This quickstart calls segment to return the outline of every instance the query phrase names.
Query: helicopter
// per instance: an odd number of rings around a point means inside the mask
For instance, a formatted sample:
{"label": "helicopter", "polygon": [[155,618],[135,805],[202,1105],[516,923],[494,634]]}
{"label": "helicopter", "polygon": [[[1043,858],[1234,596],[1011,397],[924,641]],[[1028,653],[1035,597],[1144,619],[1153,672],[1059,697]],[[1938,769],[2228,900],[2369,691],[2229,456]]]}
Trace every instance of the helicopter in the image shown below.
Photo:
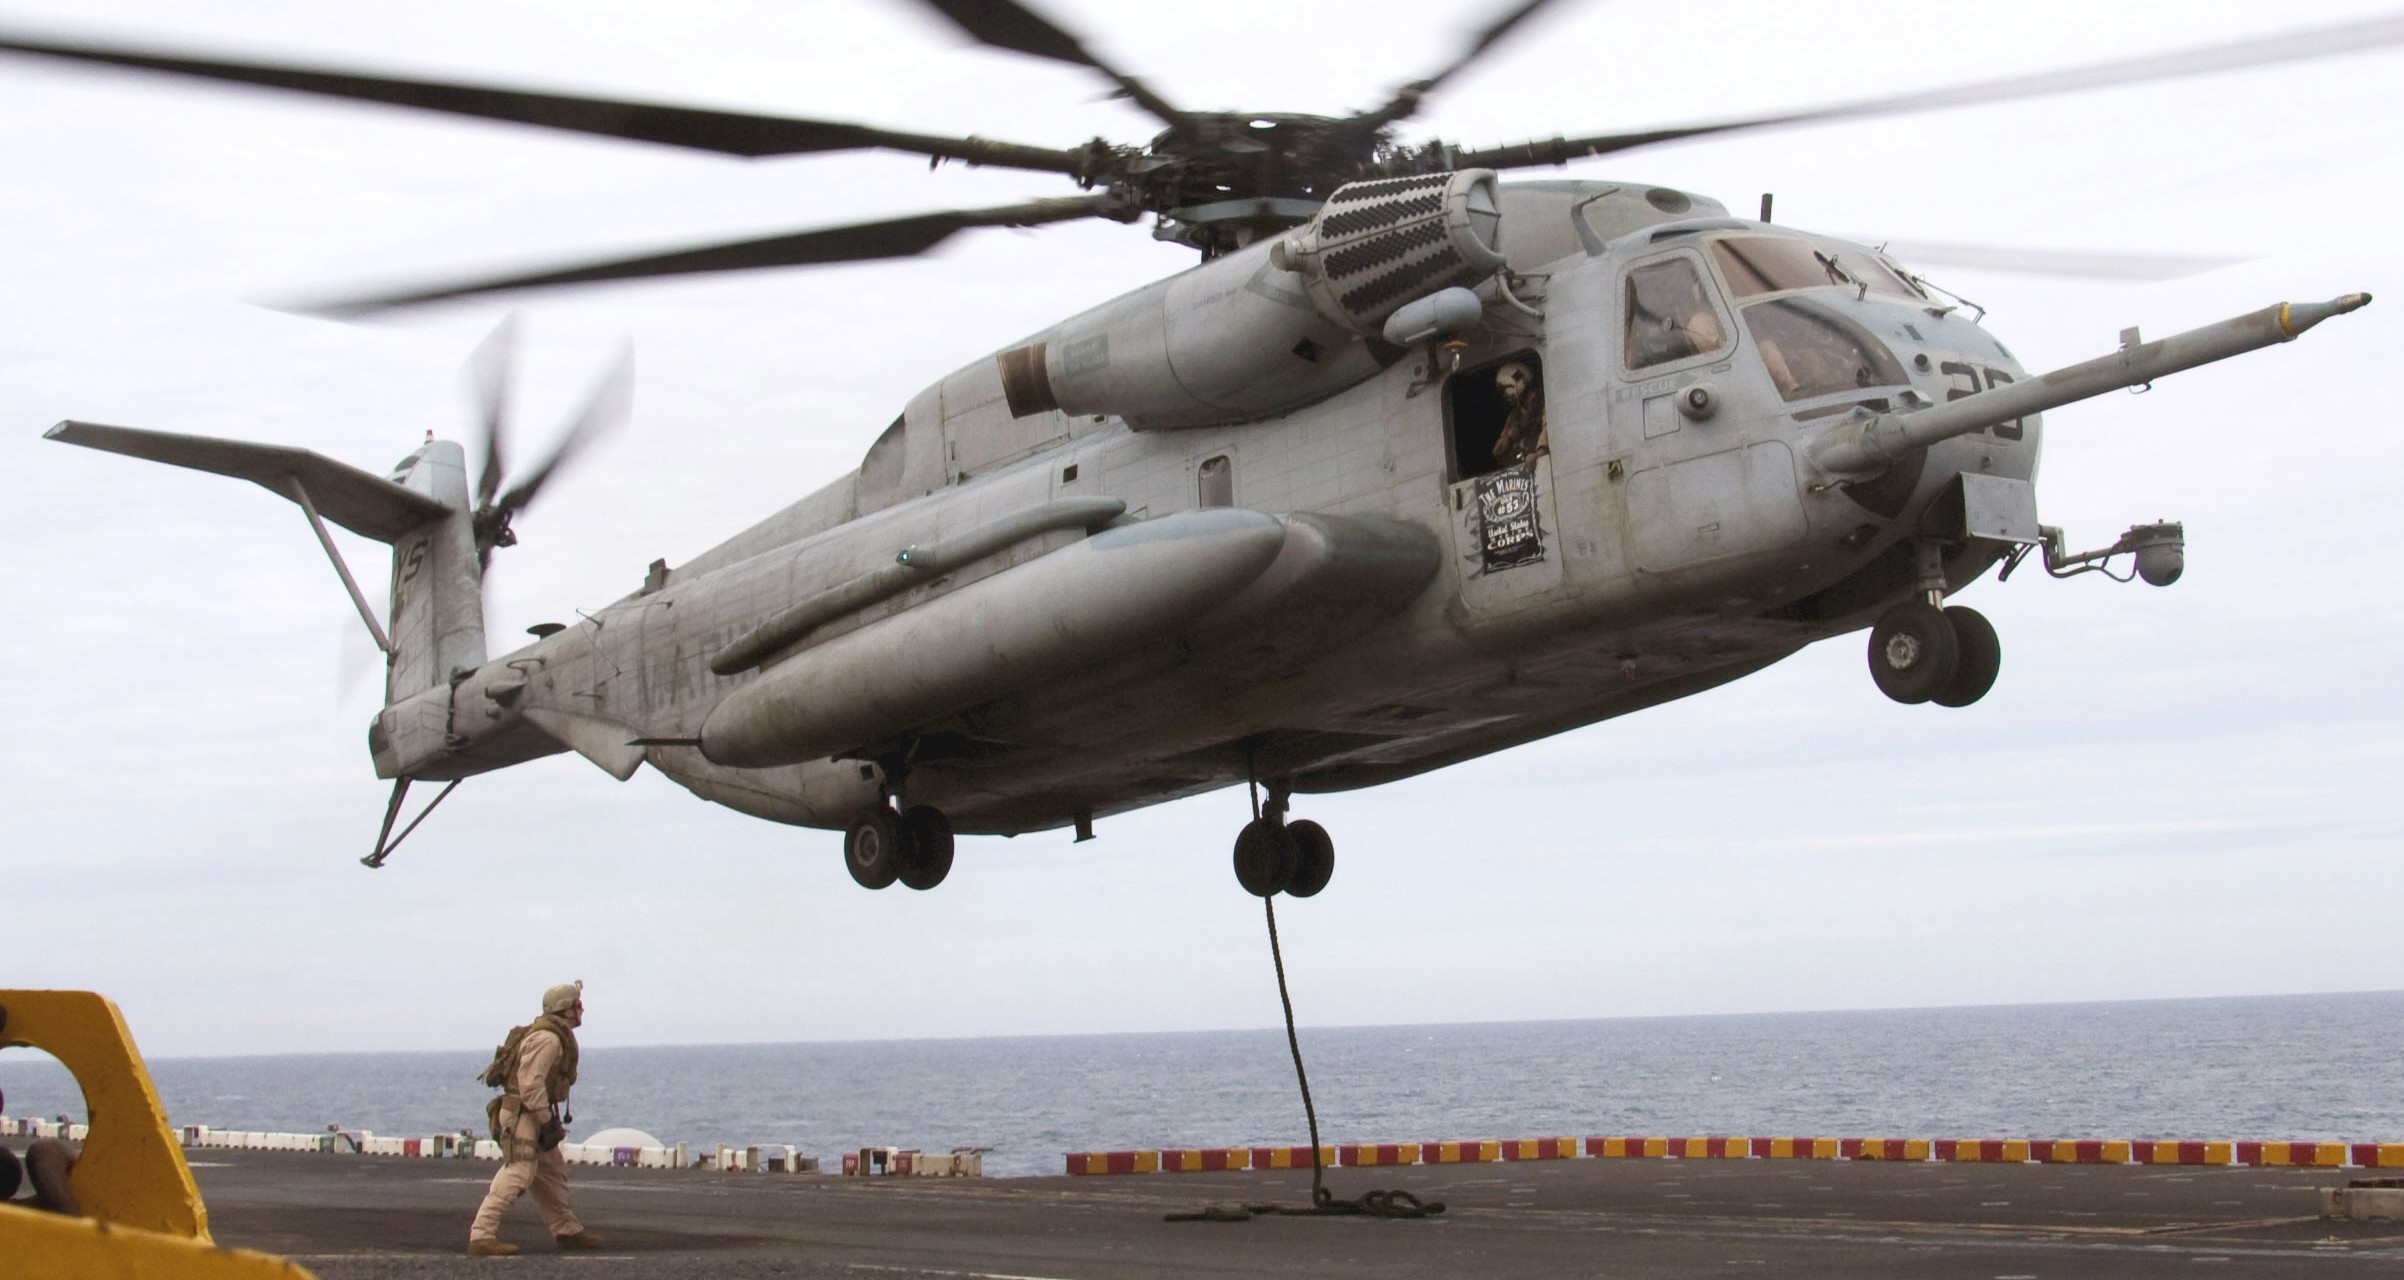
{"label": "helicopter", "polygon": [[[949,871],[953,832],[1091,831],[1097,817],[1253,779],[1269,799],[1236,840],[1237,877],[1252,893],[1317,893],[1333,869],[1333,840],[1287,812],[1294,796],[1383,783],[1721,685],[1822,640],[1869,628],[1871,676],[1896,700],[1967,706],[1996,678],[2001,644],[1975,612],[1944,600],[2000,564],[2072,573],[2126,556],[2149,582],[2176,579],[2180,530],[2158,521],[2088,553],[2036,522],[2032,480],[2044,410],[2290,338],[2367,298],[2278,307],[2036,377],[1957,305],[1877,248],[1746,217],[1691,191],[1598,181],[1503,182],[1503,172],[1783,121],[1770,119],[1482,148],[1395,142],[1391,126],[1540,7],[1505,12],[1450,66],[1354,117],[1186,112],[1023,5],[936,4],[982,42],[1095,69],[1165,126],[1148,144],[1054,149],[15,39],[1,48],[750,154],[866,146],[1060,174],[1090,193],[458,282],[362,300],[389,306],[557,284],[912,255],[970,228],[1145,217],[1202,264],[975,362],[912,399],[856,472],[699,558],[654,569],[626,600],[495,659],[483,650],[480,574],[564,455],[506,489],[497,411],[472,490],[463,448],[435,440],[383,477],[287,449],[67,423],[53,438],[257,480],[322,519],[395,546],[387,627],[342,574],[389,657],[388,705],[369,735],[378,771],[396,784],[371,864],[382,862],[411,781],[447,782],[572,749],[622,779],[646,762],[705,798],[772,820],[846,830],[846,866],[862,885],[932,887]],[[1988,86],[1787,116],[1822,120],[2062,87],[2059,81]],[[624,399],[613,381],[568,440],[588,440]]]}

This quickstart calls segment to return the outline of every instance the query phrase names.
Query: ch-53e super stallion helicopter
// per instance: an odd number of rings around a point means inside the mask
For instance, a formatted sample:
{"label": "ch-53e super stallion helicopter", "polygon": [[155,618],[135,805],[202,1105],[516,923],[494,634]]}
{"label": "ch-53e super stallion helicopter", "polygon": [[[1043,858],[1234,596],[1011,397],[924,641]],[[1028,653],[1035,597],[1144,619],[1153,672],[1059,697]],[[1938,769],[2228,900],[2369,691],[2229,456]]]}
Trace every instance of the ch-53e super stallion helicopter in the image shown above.
{"label": "ch-53e super stallion helicopter", "polygon": [[[1334,867],[1329,834],[1287,814],[1294,795],[1382,784],[1726,684],[1825,639],[1868,628],[1870,675],[1889,697],[1958,708],[1981,698],[2001,666],[1994,628],[1948,597],[1999,565],[2077,574],[2125,557],[2156,586],[2180,574],[2180,526],[2150,523],[2083,554],[2038,520],[2032,482],[2045,410],[2289,339],[2368,296],[2267,308],[2032,377],[1972,315],[1876,248],[1731,213],[1711,198],[1657,186],[1591,179],[1501,183],[1498,173],[1708,134],[2029,96],[2404,42],[2397,19],[2140,61],[1751,119],[1481,148],[1397,142],[1391,128],[1544,2],[1501,13],[1452,64],[1353,117],[1185,111],[1016,0],[927,0],[978,41],[1098,70],[1166,127],[1146,145],[1040,146],[0,36],[3,49],[753,156],[873,148],[1067,175],[1089,194],[790,234],[415,290],[358,304],[370,308],[549,285],[913,255],[967,228],[1154,216],[1157,235],[1200,250],[1201,264],[1018,341],[915,394],[853,472],[681,565],[654,564],[639,591],[507,654],[487,654],[480,575],[563,455],[623,402],[614,383],[553,456],[505,490],[496,389],[475,479],[461,445],[433,439],[381,476],[291,448],[66,422],[52,438],[256,481],[304,510],[389,659],[387,704],[369,730],[376,770],[396,783],[370,865],[384,860],[411,781],[457,781],[570,749],[623,780],[646,762],[702,797],[774,821],[844,830],[848,870],[862,886],[932,888],[951,867],[954,832],[1013,834],[1065,826],[1250,779],[1268,798],[1234,841],[1237,879],[1255,895],[1318,893]],[[394,547],[389,624],[380,623],[326,535],[324,519]]]}

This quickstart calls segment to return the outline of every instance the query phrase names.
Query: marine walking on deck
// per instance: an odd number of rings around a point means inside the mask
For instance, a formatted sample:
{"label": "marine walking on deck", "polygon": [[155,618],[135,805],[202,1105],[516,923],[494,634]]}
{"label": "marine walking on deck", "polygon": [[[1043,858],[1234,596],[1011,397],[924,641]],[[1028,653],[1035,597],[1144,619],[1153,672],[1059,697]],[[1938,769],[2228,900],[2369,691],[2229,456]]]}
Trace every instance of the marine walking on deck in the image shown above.
{"label": "marine walking on deck", "polygon": [[567,1103],[577,1077],[578,1049],[575,1028],[581,1025],[583,1010],[580,981],[552,987],[543,994],[541,1017],[513,1030],[498,1049],[481,1079],[503,1091],[488,1107],[489,1132],[504,1148],[502,1168],[496,1174],[471,1226],[468,1248],[470,1256],[509,1256],[519,1249],[498,1239],[499,1222],[513,1203],[530,1190],[548,1230],[563,1251],[601,1248],[601,1239],[585,1229],[569,1204],[564,1159],[558,1149],[572,1116]]}

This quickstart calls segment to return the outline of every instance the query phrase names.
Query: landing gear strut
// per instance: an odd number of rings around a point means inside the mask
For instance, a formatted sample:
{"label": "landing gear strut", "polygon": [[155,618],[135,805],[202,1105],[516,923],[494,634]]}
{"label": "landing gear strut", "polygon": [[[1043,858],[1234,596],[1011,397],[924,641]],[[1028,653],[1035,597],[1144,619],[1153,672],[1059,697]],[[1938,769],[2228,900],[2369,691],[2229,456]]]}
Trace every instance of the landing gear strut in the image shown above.
{"label": "landing gear strut", "polygon": [[1237,880],[1247,892],[1265,899],[1281,892],[1296,897],[1311,897],[1325,888],[1332,875],[1334,860],[1333,840],[1320,824],[1307,820],[1285,822],[1289,790],[1273,782],[1260,815],[1241,829],[1234,845],[1233,862]]}
{"label": "landing gear strut", "polygon": [[853,822],[845,838],[845,862],[854,881],[868,889],[883,889],[897,881],[914,890],[932,889],[946,878],[953,862],[953,832],[949,820],[935,807],[920,805],[898,812],[887,803],[869,811]]}

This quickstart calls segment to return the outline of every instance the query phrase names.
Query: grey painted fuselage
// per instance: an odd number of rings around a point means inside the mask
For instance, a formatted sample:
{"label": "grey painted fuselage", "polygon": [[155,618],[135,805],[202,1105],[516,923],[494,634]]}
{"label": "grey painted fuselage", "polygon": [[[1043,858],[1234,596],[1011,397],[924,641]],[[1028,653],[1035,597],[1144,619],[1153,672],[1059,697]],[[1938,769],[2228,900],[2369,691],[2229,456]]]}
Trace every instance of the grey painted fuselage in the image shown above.
{"label": "grey painted fuselage", "polygon": [[[902,803],[940,806],[962,832],[1022,833],[1222,787],[1256,772],[1307,792],[1379,784],[1694,693],[1762,668],[1813,641],[1857,629],[1914,588],[1911,535],[1960,472],[2033,479],[2038,422],[1947,440],[1869,484],[1836,485],[1808,464],[1808,438],[1856,406],[1938,402],[2026,376],[1989,333],[1945,305],[1863,286],[1877,255],[1862,247],[1727,217],[1712,204],[1674,193],[1590,181],[1505,185],[1503,247],[1520,282],[1516,301],[1484,286],[1485,323],[1454,352],[1357,342],[1333,354],[1278,350],[1313,401],[1260,420],[1155,427],[1114,415],[1013,414],[997,359],[982,359],[916,396],[859,469],[591,617],[453,681],[389,708],[376,734],[383,771],[433,779],[475,773],[573,746],[621,777],[646,762],[704,798],[780,822],[839,828],[877,801],[891,774]],[[1791,399],[1768,362],[1710,242],[1726,235],[1793,237],[1841,264],[1820,286],[1790,293],[1873,334],[1894,355],[1893,376]],[[942,669],[1020,619],[1107,617],[1126,571],[1157,574],[1181,552],[1153,549],[1149,566],[1103,542],[1122,531],[1223,506],[1240,515],[1158,524],[1200,559],[1261,545],[1261,582],[1133,619],[1108,647],[1049,664],[1000,653],[984,684]],[[1125,512],[1100,533],[1057,528],[828,621],[761,665],[720,676],[711,661],[779,611],[1012,515],[1077,497],[1118,500]],[[778,714],[793,715],[889,681],[900,696],[944,680],[994,695],[810,758],[767,764],[714,761],[712,715],[762,681],[784,681]],[[1630,272],[1669,259],[1690,263],[1705,286],[1722,345],[1631,369]],[[1478,407],[1453,389],[1510,358],[1540,367],[1549,453],[1517,467],[1491,468],[1466,421]],[[1180,276],[1237,279],[1267,306],[1290,306],[1262,244]],[[1499,564],[1487,540],[1498,500],[1533,500],[1533,542]],[[1954,545],[1944,576],[1956,587],[1984,572],[2006,548],[1974,538]],[[1094,568],[1037,578],[1038,562],[1091,542]],[[1172,279],[1097,310],[1170,309]],[[1706,416],[1680,410],[1681,395],[1704,386],[1714,399]],[[411,732],[440,721],[443,744],[411,748]],[[1323,372],[1339,359],[1359,370],[1346,386]],[[1343,568],[1366,557],[1390,566],[1384,577]]]}

